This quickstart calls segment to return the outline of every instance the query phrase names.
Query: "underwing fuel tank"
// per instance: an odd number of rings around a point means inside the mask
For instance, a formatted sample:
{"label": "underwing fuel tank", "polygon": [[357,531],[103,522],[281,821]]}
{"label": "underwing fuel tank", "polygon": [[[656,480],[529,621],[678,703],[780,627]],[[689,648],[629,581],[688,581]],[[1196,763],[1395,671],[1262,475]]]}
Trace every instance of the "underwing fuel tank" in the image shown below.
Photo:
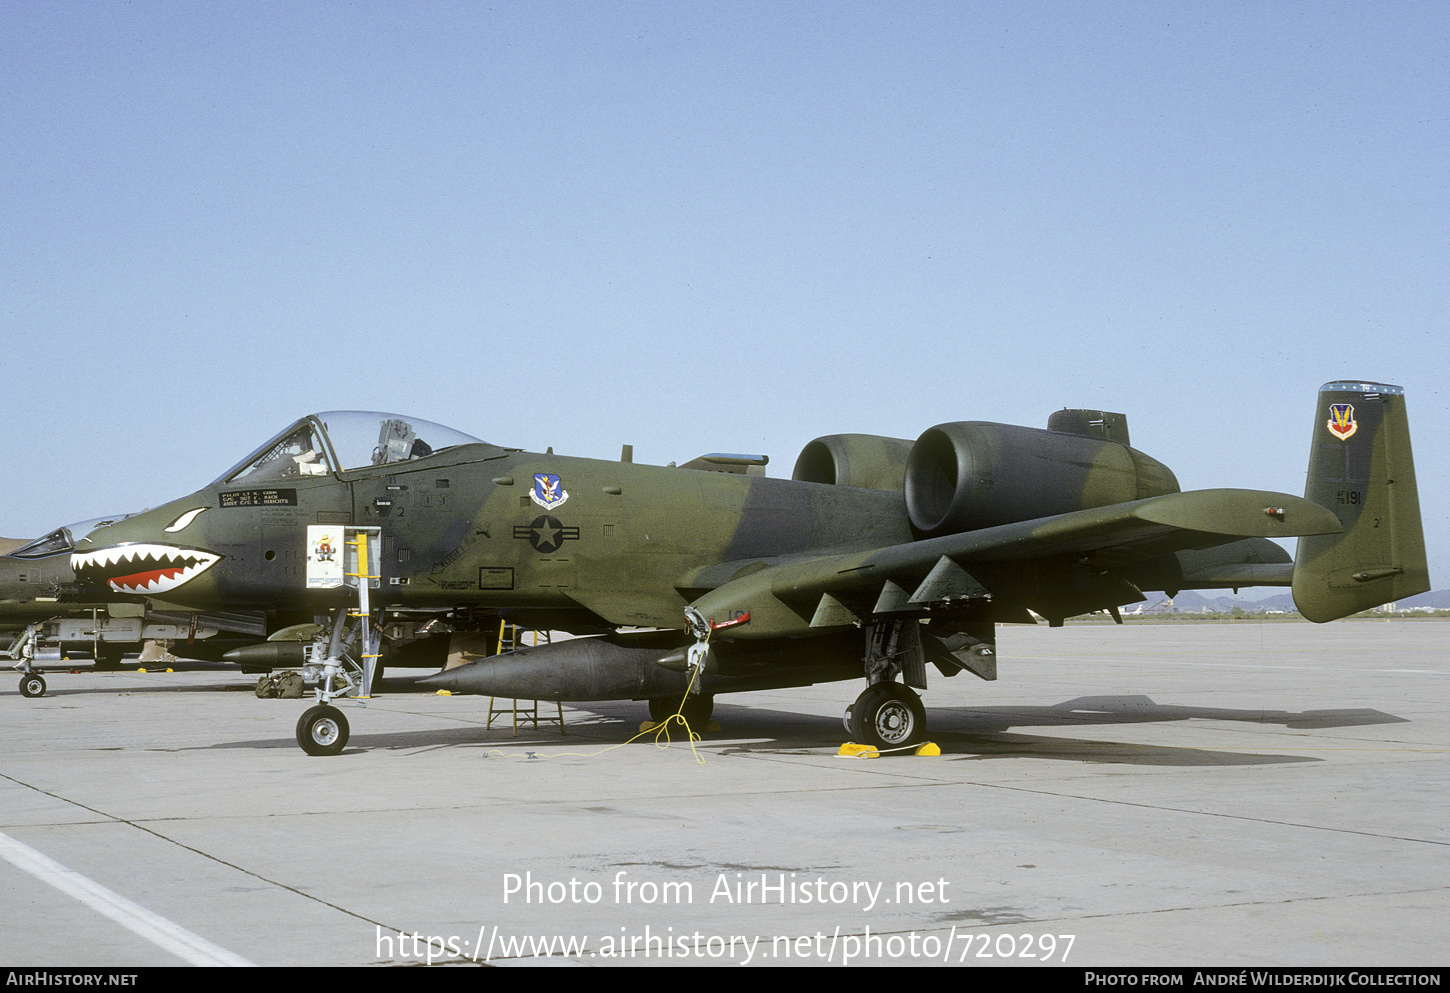
{"label": "underwing fuel tank", "polygon": [[269,671],[276,668],[300,668],[305,662],[304,644],[296,642],[267,642],[237,648],[227,652],[223,657],[223,661],[239,665],[245,671]]}
{"label": "underwing fuel tank", "polygon": [[[690,684],[681,662],[690,639],[678,631],[659,631],[574,639],[522,649],[479,660],[419,680],[417,684],[434,689],[520,699],[587,701],[683,696]],[[697,690],[710,693],[773,688],[860,677],[864,645],[859,630],[836,635],[764,645],[711,641],[710,662]]]}

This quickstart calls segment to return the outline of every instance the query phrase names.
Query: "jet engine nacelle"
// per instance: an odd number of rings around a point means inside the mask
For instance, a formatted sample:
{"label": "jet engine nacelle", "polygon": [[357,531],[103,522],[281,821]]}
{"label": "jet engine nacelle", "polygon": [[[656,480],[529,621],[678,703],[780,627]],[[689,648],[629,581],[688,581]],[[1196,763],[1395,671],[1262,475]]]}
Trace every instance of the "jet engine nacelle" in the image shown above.
{"label": "jet engine nacelle", "polygon": [[838,434],[818,438],[807,444],[797,460],[792,476],[794,480],[842,486],[902,492],[907,459],[914,443],[909,440],[862,434]]}
{"label": "jet engine nacelle", "polygon": [[911,525],[923,537],[951,534],[1179,492],[1175,475],[1165,465],[1127,445],[1074,433],[975,421],[944,424],[928,429],[912,447],[907,463],[904,492]]}

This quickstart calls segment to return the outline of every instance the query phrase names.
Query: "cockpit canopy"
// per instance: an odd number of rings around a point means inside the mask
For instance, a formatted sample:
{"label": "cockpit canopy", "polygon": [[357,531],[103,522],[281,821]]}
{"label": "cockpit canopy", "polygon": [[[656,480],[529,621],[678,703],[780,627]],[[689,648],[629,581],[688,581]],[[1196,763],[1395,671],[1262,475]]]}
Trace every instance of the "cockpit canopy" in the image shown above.
{"label": "cockpit canopy", "polygon": [[462,444],[481,444],[482,440],[431,422],[389,413],[364,411],[330,411],[306,416],[273,437],[221,476],[213,485],[251,484],[325,475],[333,472],[410,461]]}
{"label": "cockpit canopy", "polygon": [[11,557],[34,559],[64,553],[70,553],[75,549],[77,540],[84,537],[97,528],[111,525],[132,515],[124,514],[80,522],[59,528],[9,553]]}

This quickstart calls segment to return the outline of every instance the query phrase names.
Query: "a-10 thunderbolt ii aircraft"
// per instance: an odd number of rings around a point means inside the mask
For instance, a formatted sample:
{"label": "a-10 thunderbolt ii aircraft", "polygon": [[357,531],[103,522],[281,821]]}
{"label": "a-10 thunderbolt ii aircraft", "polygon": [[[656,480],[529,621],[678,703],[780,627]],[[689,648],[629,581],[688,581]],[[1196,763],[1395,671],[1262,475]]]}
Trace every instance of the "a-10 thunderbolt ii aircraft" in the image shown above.
{"label": "a-10 thunderbolt ii aircraft", "polygon": [[[558,700],[644,699],[658,715],[685,699],[687,716],[708,716],[714,694],[863,677],[867,685],[846,712],[853,740],[884,749],[910,746],[924,739],[926,667],[996,679],[995,624],[1109,611],[1144,599],[1142,591],[1290,584],[1302,615],[1321,622],[1429,589],[1403,392],[1398,386],[1336,381],[1318,393],[1305,497],[1239,488],[1182,492],[1167,466],[1131,447],[1122,414],[1059,410],[1043,429],[970,421],[933,426],[914,442],[864,435],[829,435],[806,446],[789,481],[757,474],[764,458],[710,455],[676,468],[594,460],[499,447],[435,425],[387,414],[325,413],[303,417],[197,492],[113,524],[71,558],[77,580],[95,597],[156,599],[197,610],[256,610],[314,615],[231,657],[305,665],[318,682],[317,701],[298,723],[298,742],[311,754],[335,754],[347,743],[348,724],[332,699],[368,693],[371,666],[384,651],[436,630],[495,627],[500,617],[534,628],[588,635],[467,663],[424,680],[429,685],[506,697]],[[1299,537],[1296,561],[1267,539]]]}
{"label": "a-10 thunderbolt ii aircraft", "polygon": [[96,602],[83,602],[71,565],[71,554],[102,537],[106,529],[125,514],[62,526],[33,541],[0,538],[0,630],[7,638],[0,641],[0,656],[8,656],[21,673],[20,692],[28,698],[45,695],[46,683],[41,666],[51,659],[68,665],[68,659],[89,654],[98,668],[116,667],[126,653],[142,653],[149,642],[164,647],[178,657],[216,662],[225,651],[267,635],[267,616],[261,612],[198,612],[168,606],[158,602],[119,602],[104,592]]}

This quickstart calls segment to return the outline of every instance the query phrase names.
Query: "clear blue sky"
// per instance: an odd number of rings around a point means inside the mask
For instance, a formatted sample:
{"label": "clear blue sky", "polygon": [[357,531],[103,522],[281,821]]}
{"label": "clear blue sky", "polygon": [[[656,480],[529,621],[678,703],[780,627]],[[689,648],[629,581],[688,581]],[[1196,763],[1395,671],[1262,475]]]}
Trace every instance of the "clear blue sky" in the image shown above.
{"label": "clear blue sky", "polygon": [[1315,392],[1324,381],[1358,377],[1407,387],[1435,587],[1450,586],[1447,458],[1450,284],[1450,7],[1443,3],[563,3],[101,3],[0,0],[0,124],[5,178],[0,243],[8,435],[0,534],[30,537],[65,522],[155,505],[201,485],[307,410],[359,407],[409,412],[503,444],[611,459],[629,442],[638,460],[662,463],[720,450],[765,452],[784,476],[808,439],[845,430],[911,437],[943,420],[986,419],[1038,425],[1063,405],[1125,411],[1136,446],[1173,466],[1185,488],[1232,485],[1302,492]]}

